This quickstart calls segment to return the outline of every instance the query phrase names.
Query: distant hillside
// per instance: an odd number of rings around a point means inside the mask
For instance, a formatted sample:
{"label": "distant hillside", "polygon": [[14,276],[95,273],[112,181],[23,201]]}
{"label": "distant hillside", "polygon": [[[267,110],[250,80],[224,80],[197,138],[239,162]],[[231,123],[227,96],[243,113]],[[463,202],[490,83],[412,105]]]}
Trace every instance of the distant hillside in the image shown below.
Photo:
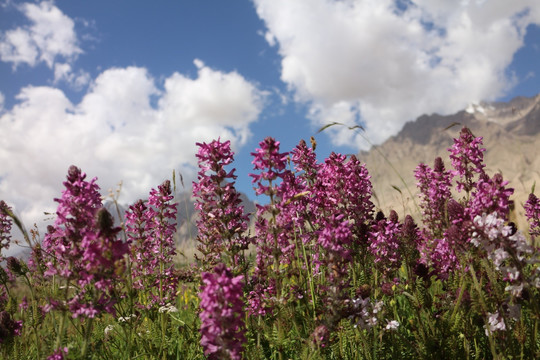
{"label": "distant hillside", "polygon": [[[360,160],[366,163],[371,176],[377,198],[375,204],[386,211],[392,208],[399,212],[414,212],[415,208],[407,187],[416,199],[417,194],[413,170],[421,161],[432,167],[434,158],[441,155],[448,169],[451,165],[447,150],[453,143],[453,138],[458,136],[459,132],[463,126],[468,126],[476,136],[482,136],[484,141],[486,170],[490,175],[499,171],[515,190],[516,211],[520,217],[524,213],[522,205],[526,200],[531,188],[535,182],[540,185],[540,95],[531,98],[521,97],[516,98],[507,103],[501,102],[473,104],[466,109],[455,114],[444,116],[436,114],[422,116],[412,122],[407,123],[399,133],[382,144],[359,154]],[[386,157],[405,181],[406,187],[396,173],[388,164],[381,153]]]}

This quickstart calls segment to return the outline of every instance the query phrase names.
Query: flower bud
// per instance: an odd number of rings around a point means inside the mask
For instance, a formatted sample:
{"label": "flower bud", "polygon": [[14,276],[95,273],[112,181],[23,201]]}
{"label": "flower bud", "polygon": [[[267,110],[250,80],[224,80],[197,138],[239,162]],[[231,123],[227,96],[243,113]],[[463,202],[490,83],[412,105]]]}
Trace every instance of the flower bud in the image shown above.
{"label": "flower bud", "polygon": [[26,273],[26,269],[25,268],[18,259],[12,256],[11,256],[7,258],[7,267],[13,274],[21,276],[25,274]]}

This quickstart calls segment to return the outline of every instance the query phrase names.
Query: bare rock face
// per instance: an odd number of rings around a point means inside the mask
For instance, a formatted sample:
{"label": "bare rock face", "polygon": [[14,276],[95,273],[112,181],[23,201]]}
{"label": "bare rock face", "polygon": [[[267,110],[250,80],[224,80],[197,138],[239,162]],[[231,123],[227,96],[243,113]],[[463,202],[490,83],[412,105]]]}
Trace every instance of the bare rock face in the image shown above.
{"label": "bare rock face", "polygon": [[442,156],[446,169],[451,167],[448,149],[463,126],[469,127],[475,136],[482,136],[486,151],[484,155],[486,170],[490,175],[500,172],[515,190],[514,197],[517,218],[523,218],[524,211],[522,206],[535,183],[540,185],[540,94],[531,98],[519,97],[507,102],[482,103],[470,105],[467,109],[452,115],[424,115],[412,122],[407,123],[399,133],[382,144],[374,147],[369,151],[360,153],[359,158],[366,163],[371,176],[375,192],[374,203],[385,212],[394,209],[401,213],[417,213],[417,208],[415,204],[418,200],[414,170],[421,161],[432,167],[434,159],[438,156]]}

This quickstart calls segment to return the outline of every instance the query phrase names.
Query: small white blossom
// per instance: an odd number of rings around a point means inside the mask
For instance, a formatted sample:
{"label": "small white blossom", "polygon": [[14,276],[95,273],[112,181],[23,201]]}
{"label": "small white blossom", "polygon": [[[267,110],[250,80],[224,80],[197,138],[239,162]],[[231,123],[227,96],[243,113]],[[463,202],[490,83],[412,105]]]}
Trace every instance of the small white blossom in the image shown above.
{"label": "small white blossom", "polygon": [[498,271],[500,265],[506,260],[509,256],[508,252],[501,248],[497,248],[490,256]]}
{"label": "small white blossom", "polygon": [[504,331],[506,330],[506,326],[504,322],[504,319],[500,316],[498,312],[494,313],[487,313],[489,314],[488,321],[488,327],[484,326],[486,336],[489,336],[492,332],[497,331]]}
{"label": "small white blossom", "polygon": [[519,270],[515,267],[508,267],[504,268],[505,271],[509,281],[512,282],[518,280],[520,274]]}
{"label": "small white blossom", "polygon": [[523,283],[522,283],[518,285],[510,285],[505,288],[505,291],[510,292],[512,296],[516,297],[520,297],[523,289]]}
{"label": "small white blossom", "polygon": [[132,318],[136,318],[136,315],[134,314],[130,314],[132,315],[129,315],[125,317],[120,317],[118,318],[118,322],[127,322]]}
{"label": "small white blossom", "polygon": [[377,301],[373,307],[373,313],[377,313],[381,310],[384,303],[382,302],[384,301],[378,301],[378,303]]}
{"label": "small white blossom", "polygon": [[159,313],[173,313],[178,312],[178,309],[173,305],[169,303],[164,306],[160,307],[158,310]]}
{"label": "small white blossom", "polygon": [[108,325],[104,330],[105,335],[107,335],[112,331],[114,330],[114,326],[112,325]]}
{"label": "small white blossom", "polygon": [[386,330],[390,330],[394,331],[397,330],[400,325],[398,321],[395,320],[390,320],[385,328]]}

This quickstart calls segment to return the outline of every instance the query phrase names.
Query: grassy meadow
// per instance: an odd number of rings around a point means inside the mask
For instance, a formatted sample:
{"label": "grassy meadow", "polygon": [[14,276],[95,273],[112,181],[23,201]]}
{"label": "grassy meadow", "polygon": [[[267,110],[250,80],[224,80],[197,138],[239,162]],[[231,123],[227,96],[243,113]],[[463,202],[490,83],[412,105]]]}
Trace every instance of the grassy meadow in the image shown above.
{"label": "grassy meadow", "polygon": [[[533,189],[525,206],[527,227],[519,228],[511,221],[515,207],[511,187],[500,174],[487,174],[483,161],[482,139],[464,127],[449,150],[451,163],[445,165],[439,157],[431,164],[420,164],[414,169],[421,219],[378,211],[373,203],[369,169],[355,157],[333,153],[323,162],[316,161],[315,145],[301,141],[296,148],[283,153],[277,140],[266,137],[254,151],[252,180],[261,204],[253,215],[245,213],[239,193],[235,188],[234,155],[227,140],[198,144],[199,175],[192,188],[197,216],[197,251],[192,262],[179,264],[175,240],[177,204],[173,194],[174,181],[165,181],[129,207],[120,226],[115,225],[112,215],[104,208],[97,178],[89,179],[79,167],[69,167],[53,224],[43,234],[34,229],[27,232],[7,203],[0,201],[0,359],[381,359],[540,359],[540,202]],[[19,227],[32,253],[28,260],[2,256],[2,251],[10,246],[12,227]]]}

